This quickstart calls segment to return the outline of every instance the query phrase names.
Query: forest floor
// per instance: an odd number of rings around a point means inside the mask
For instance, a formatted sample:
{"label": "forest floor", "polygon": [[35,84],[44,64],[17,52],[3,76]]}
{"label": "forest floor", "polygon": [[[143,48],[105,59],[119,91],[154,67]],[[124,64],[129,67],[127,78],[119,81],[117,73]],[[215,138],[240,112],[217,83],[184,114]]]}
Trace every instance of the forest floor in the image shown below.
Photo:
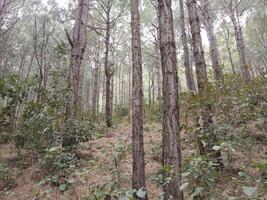
{"label": "forest floor", "polygon": [[[16,148],[12,144],[0,145],[0,161],[4,160],[10,163],[9,165],[15,178],[15,186],[9,190],[0,192],[0,199],[5,200],[27,200],[50,199],[77,200],[86,198],[90,200],[90,195],[96,194],[102,191],[103,188],[114,193],[119,192],[122,188],[131,189],[131,183],[132,164],[131,157],[131,127],[125,122],[117,127],[109,130],[107,136],[81,144],[77,154],[80,156],[79,165],[73,175],[73,182],[70,188],[66,192],[62,192],[55,187],[39,184],[40,180],[38,173],[38,167],[36,163],[37,157],[30,152],[24,151],[20,151],[20,159],[18,157]],[[243,189],[246,187],[255,188],[261,175],[259,170],[251,167],[242,168],[247,163],[254,161],[265,163],[267,159],[267,142],[263,141],[254,146],[252,143],[243,150],[236,150],[233,156],[232,166],[234,166],[235,170],[226,170],[217,175],[216,181],[213,190],[219,194],[219,199],[248,199],[245,195]],[[149,198],[152,200],[158,200],[162,192],[160,185],[156,183],[158,172],[161,166],[161,150],[160,146],[161,142],[161,126],[157,123],[152,123],[144,125],[144,137],[146,164],[146,182]],[[182,142],[182,152],[184,160],[195,154],[196,144],[193,134],[184,130],[181,132]],[[267,200],[267,195],[263,188],[257,188],[257,199]],[[251,125],[251,134],[255,133],[266,134],[264,130],[254,130],[258,126]],[[191,199],[189,192],[185,192],[185,199]],[[251,174],[253,178],[247,177],[245,173],[240,173],[241,171]]]}

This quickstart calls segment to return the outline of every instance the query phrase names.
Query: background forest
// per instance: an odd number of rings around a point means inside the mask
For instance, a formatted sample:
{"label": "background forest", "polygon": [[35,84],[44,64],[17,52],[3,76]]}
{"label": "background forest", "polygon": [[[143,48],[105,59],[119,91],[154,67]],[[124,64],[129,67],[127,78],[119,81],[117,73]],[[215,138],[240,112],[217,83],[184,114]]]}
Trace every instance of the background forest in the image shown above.
{"label": "background forest", "polygon": [[267,0],[76,0],[0,0],[0,199],[6,200],[71,199],[96,200],[133,200],[162,199],[166,200],[201,199],[208,200],[267,199],[267,12]]}

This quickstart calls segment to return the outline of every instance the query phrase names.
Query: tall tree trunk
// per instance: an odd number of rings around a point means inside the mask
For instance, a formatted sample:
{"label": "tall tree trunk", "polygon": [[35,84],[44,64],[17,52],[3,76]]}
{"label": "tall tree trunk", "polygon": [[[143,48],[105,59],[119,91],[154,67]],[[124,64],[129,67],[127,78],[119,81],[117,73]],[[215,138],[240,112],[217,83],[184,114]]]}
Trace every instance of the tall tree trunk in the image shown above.
{"label": "tall tree trunk", "polygon": [[225,29],[224,33],[224,37],[226,45],[227,50],[230,63],[233,74],[236,75],[236,71],[234,65],[232,55],[230,43],[230,32],[228,27],[226,23],[225,24],[226,28],[225,26],[226,31]]}
{"label": "tall tree trunk", "polygon": [[82,61],[85,50],[86,44],[87,30],[86,32],[87,27],[87,23],[89,6],[89,0],[78,0],[78,6],[73,33],[73,38],[68,37],[69,41],[71,45],[71,54],[69,70],[69,77],[68,77],[70,93],[67,97],[66,114],[66,118],[69,119],[75,118],[76,114],[80,110],[81,101],[79,92],[80,90],[81,80]]}
{"label": "tall tree trunk", "polygon": [[96,100],[97,103],[96,108],[96,112],[98,115],[99,111],[99,107],[100,97],[101,83],[100,84],[101,78],[101,64],[99,63],[98,75],[99,79],[98,77],[99,80],[98,85],[99,86],[97,94],[97,102]]}
{"label": "tall tree trunk", "polygon": [[151,73],[149,69],[148,76],[148,96],[149,104],[149,108],[151,108]]}
{"label": "tall tree trunk", "polygon": [[100,45],[100,41],[98,38],[97,43],[97,45],[95,49],[95,59],[94,76],[93,92],[92,99],[92,109],[93,115],[96,115],[97,111],[97,107],[98,103],[97,104],[99,89],[99,57]]}
{"label": "tall tree trunk", "polygon": [[[159,45],[160,41],[160,35],[159,26],[158,24],[157,30],[157,36],[155,45],[154,49],[155,47],[155,52],[157,56],[156,64],[157,68],[156,66],[157,82],[157,98],[160,99],[161,99],[162,95],[162,90],[161,92],[162,86],[162,82],[161,71],[162,67],[161,64],[160,49]],[[159,23],[159,13],[158,6],[156,6],[157,18],[158,23]]]}
{"label": "tall tree trunk", "polygon": [[101,104],[102,108],[102,113],[106,112],[105,111],[105,104],[106,94],[105,96],[106,92],[105,90],[106,86],[106,77],[104,72],[103,76],[102,85],[102,106]]}
{"label": "tall tree trunk", "polygon": [[[196,0],[187,0],[188,10],[191,30],[194,59],[196,67],[197,81],[198,88],[200,97],[202,104],[202,108],[201,115],[203,124],[201,126],[205,134],[204,136],[201,134],[197,136],[199,146],[199,150],[201,155],[206,155],[211,152],[214,152],[212,148],[216,143],[216,138],[214,134],[210,129],[213,122],[212,115],[212,110],[211,105],[207,103],[207,99],[209,95],[208,92],[208,80],[205,61],[204,52],[202,44],[202,40],[200,32],[200,25],[198,13]],[[218,151],[215,156],[216,160],[220,158],[220,152]],[[203,145],[204,141],[207,145],[205,146]]]}
{"label": "tall tree trunk", "polygon": [[206,30],[209,42],[209,46],[210,54],[212,65],[215,80],[217,88],[222,88],[224,83],[223,73],[221,68],[219,51],[218,48],[217,40],[214,31],[213,22],[211,14],[209,0],[202,0],[202,5],[205,24],[205,30]]}
{"label": "tall tree trunk", "polygon": [[[181,164],[182,158],[181,154],[180,137],[179,110],[178,83],[177,67],[178,65],[177,60],[175,40],[173,26],[173,18],[171,6],[172,3],[171,0],[158,0],[159,21],[160,41],[160,47],[162,67],[163,79],[163,158],[164,178],[165,181],[170,178],[163,187],[164,195],[164,200],[172,199],[179,200],[183,200],[183,194],[180,189],[181,177]],[[169,168],[173,168],[170,170]]]}
{"label": "tall tree trunk", "polygon": [[229,8],[230,8],[229,12],[232,23],[234,28],[237,47],[239,58],[240,63],[242,71],[242,72],[245,82],[249,82],[251,79],[251,75],[249,69],[248,63],[247,62],[246,51],[245,42],[243,37],[242,28],[240,23],[239,18],[238,6],[236,1],[232,2],[231,0],[230,4]]}
{"label": "tall tree trunk", "polygon": [[[160,67],[161,69],[160,58],[160,54],[158,58],[157,58],[158,60],[156,62],[156,76],[157,92],[157,98],[159,101],[162,95],[161,88],[162,88],[161,81],[161,74]],[[158,51],[158,49],[155,50],[157,50],[156,53],[159,54]]]}
{"label": "tall tree trunk", "polygon": [[131,74],[132,76],[131,71],[128,76],[128,104],[129,112],[131,108],[132,96],[132,91],[131,88],[132,90],[131,83],[132,83],[131,76]]}
{"label": "tall tree trunk", "polygon": [[121,95],[120,93],[121,99],[120,106],[123,107],[125,107],[125,90],[126,92],[124,85],[124,76],[122,73],[121,86],[121,90],[120,91]]}
{"label": "tall tree trunk", "polygon": [[152,80],[151,84],[153,85],[151,85],[152,91],[152,108],[154,108],[155,100],[155,80],[154,69],[152,66],[152,72],[151,70],[152,76]]}
{"label": "tall tree trunk", "polygon": [[184,54],[184,62],[186,81],[187,87],[189,92],[194,93],[196,92],[196,88],[193,74],[192,65],[190,65],[189,53],[188,44],[185,25],[184,7],[184,2],[183,0],[179,0],[180,10],[180,24],[182,36],[182,42]]}
{"label": "tall tree trunk", "polygon": [[[143,92],[142,69],[142,59],[141,52],[140,29],[139,4],[139,0],[131,0],[131,19],[132,41],[132,73],[133,71],[132,86],[133,90],[132,91],[133,98],[132,105],[132,136],[133,148],[132,152],[133,160],[133,170],[132,185],[133,189],[139,190],[141,189],[145,190],[145,166],[144,155],[143,132]],[[143,199],[147,199],[147,193],[144,198],[139,197],[135,194],[136,199],[140,200]]]}
{"label": "tall tree trunk", "polygon": [[105,44],[106,48],[105,53],[105,66],[106,84],[106,110],[105,108],[106,116],[106,123],[108,127],[111,127],[112,125],[112,110],[110,107],[112,103],[110,102],[111,98],[112,94],[111,96],[112,76],[113,76],[112,69],[113,64],[111,64],[109,59],[110,41],[110,31],[109,12],[107,15],[108,22],[107,20],[106,29]]}

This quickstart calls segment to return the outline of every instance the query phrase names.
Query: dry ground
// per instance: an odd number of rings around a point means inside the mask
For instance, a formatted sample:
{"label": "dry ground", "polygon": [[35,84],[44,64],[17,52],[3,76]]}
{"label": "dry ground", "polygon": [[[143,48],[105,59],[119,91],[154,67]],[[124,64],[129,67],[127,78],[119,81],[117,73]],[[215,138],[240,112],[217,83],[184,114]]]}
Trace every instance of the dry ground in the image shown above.
{"label": "dry ground", "polygon": [[[79,152],[82,158],[79,168],[75,173],[75,179],[73,184],[69,190],[63,193],[56,189],[49,186],[37,185],[41,178],[36,175],[37,166],[35,162],[37,158],[29,152],[21,152],[22,155],[26,155],[31,164],[24,166],[24,169],[20,169],[16,165],[12,166],[12,171],[14,175],[17,186],[9,191],[2,191],[0,194],[0,199],[5,200],[24,200],[51,199],[56,200],[60,199],[65,200],[74,200],[83,199],[88,193],[90,189],[100,185],[108,187],[117,179],[120,188],[131,188],[131,170],[131,127],[124,123],[115,129],[111,129],[105,137],[82,144]],[[144,139],[146,155],[146,163],[147,185],[150,200],[158,200],[161,193],[161,187],[154,182],[152,178],[160,168],[160,159],[161,128],[159,124],[150,124],[145,126]],[[238,178],[237,172],[228,172],[224,171],[217,181],[215,190],[222,194],[220,199],[225,199],[224,194],[237,197],[237,199],[246,199],[240,187],[247,184],[246,180]],[[266,143],[262,145],[253,147],[244,152],[236,151],[234,165],[241,166],[241,164],[254,160],[265,162],[267,161],[266,152],[267,152]],[[183,158],[187,158],[190,155],[195,154],[195,142],[192,133],[186,133],[182,130],[182,146]],[[13,145],[8,144],[0,146],[0,159],[15,162],[17,155],[17,151]],[[265,200],[267,197],[264,190],[259,190],[260,199]],[[259,176],[258,171],[250,169],[251,173],[255,173],[255,176]],[[190,199],[190,195],[185,194],[186,199]]]}

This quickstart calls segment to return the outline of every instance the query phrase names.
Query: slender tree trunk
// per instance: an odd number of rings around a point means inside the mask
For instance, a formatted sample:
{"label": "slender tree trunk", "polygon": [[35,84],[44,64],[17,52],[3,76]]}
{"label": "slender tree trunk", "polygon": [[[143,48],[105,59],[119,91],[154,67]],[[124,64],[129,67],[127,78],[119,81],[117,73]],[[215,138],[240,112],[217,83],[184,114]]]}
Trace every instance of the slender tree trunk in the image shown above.
{"label": "slender tree trunk", "polygon": [[161,88],[162,88],[161,81],[161,73],[160,69],[161,67],[160,60],[160,56],[159,56],[157,61],[156,64],[156,76],[157,92],[157,97],[158,101],[160,99],[162,95]]}
{"label": "slender tree trunk", "polygon": [[154,69],[152,66],[152,72],[151,70],[152,74],[152,80],[151,84],[153,85],[151,85],[152,91],[152,108],[154,108],[155,100],[155,80]]}
{"label": "slender tree trunk", "polygon": [[[182,158],[181,154],[180,137],[179,110],[178,83],[177,67],[178,65],[177,60],[175,40],[173,26],[173,18],[171,6],[171,0],[158,0],[159,21],[160,41],[161,60],[162,64],[163,82],[163,164],[164,172],[163,176],[165,181],[169,179],[163,186],[164,196],[164,200],[174,199],[175,200],[183,200],[183,194],[180,189],[181,177],[181,164]],[[171,166],[171,170],[169,169]]]}
{"label": "slender tree trunk", "polygon": [[69,40],[71,45],[71,56],[69,70],[69,76],[68,78],[70,91],[68,97],[67,95],[66,115],[67,119],[70,119],[75,118],[76,114],[79,110],[79,106],[81,105],[81,101],[79,93],[81,82],[80,78],[81,80],[82,60],[86,45],[86,39],[87,35],[86,33],[89,5],[89,0],[78,0],[78,7],[73,32],[73,36],[72,41],[70,37],[69,36]]}
{"label": "slender tree trunk", "polygon": [[97,41],[97,45],[95,49],[95,66],[93,72],[94,70],[94,82],[93,87],[92,104],[92,109],[93,115],[96,115],[97,111],[97,104],[98,104],[97,102],[98,98],[97,98],[99,91],[99,57],[100,45],[100,41],[99,38]]}
{"label": "slender tree trunk", "polygon": [[228,27],[225,21],[224,20],[225,25],[225,29],[223,33],[224,33],[224,37],[227,50],[230,63],[233,74],[236,75],[236,72],[233,61],[231,48],[230,41],[230,32]]}
{"label": "slender tree trunk", "polygon": [[[199,146],[199,150],[201,155],[206,155],[211,152],[214,152],[212,148],[216,143],[216,138],[214,134],[210,129],[213,122],[212,115],[212,110],[211,105],[207,103],[208,97],[209,96],[208,91],[208,80],[205,60],[204,53],[200,31],[200,25],[199,18],[197,10],[197,5],[196,0],[187,0],[188,10],[191,30],[194,59],[196,67],[197,81],[199,93],[201,100],[202,104],[202,108],[201,115],[203,124],[200,125],[203,130],[205,134],[204,136],[201,134],[197,136]],[[214,155],[216,159],[220,159],[220,153],[218,150],[217,153]],[[204,141],[206,144],[205,146],[203,145]]]}
{"label": "slender tree trunk", "polygon": [[97,94],[97,102],[96,100],[97,103],[96,108],[96,112],[98,115],[99,111],[99,107],[100,97],[101,83],[100,84],[101,78],[101,64],[99,63],[98,75],[99,79],[98,77],[99,80],[98,85],[99,86]]}
{"label": "slender tree trunk", "polygon": [[202,0],[203,14],[204,15],[205,27],[207,34],[209,42],[209,46],[210,54],[212,65],[215,80],[217,88],[222,88],[224,83],[223,73],[221,68],[219,51],[218,48],[217,40],[214,31],[213,22],[211,14],[209,0]]}
{"label": "slender tree trunk", "polygon": [[107,17],[106,32],[105,40],[106,38],[105,44],[106,48],[105,55],[105,66],[106,84],[106,110],[105,108],[106,116],[106,121],[107,127],[111,127],[112,125],[112,110],[110,107],[112,103],[110,102],[112,94],[111,93],[112,80],[111,80],[113,75],[112,72],[112,70],[113,64],[111,64],[109,59],[110,41],[110,29],[109,14],[108,12]]}
{"label": "slender tree trunk", "polygon": [[131,108],[132,96],[132,90],[130,89],[132,89],[131,85],[132,87],[131,82],[132,82],[131,77],[131,75],[133,74],[129,73],[128,78],[128,107],[130,112]]}
{"label": "slender tree trunk", "polygon": [[[82,111],[82,97],[81,99],[82,86],[83,56],[85,51],[87,38],[87,24],[89,5],[89,0],[78,0],[78,5],[73,33],[73,39],[66,33],[69,41],[71,45],[71,56],[70,61],[68,81],[69,87],[69,92],[67,96],[66,109],[66,119],[68,124],[71,124],[76,117],[78,112]],[[66,137],[64,135],[63,139],[62,146],[71,146],[76,144],[78,140],[74,137],[76,136]]]}
{"label": "slender tree trunk", "polygon": [[[131,19],[132,41],[132,72],[133,70],[132,86],[133,90],[132,91],[133,98],[132,105],[132,136],[133,148],[132,152],[133,160],[133,170],[132,185],[133,189],[139,190],[141,189],[145,190],[145,166],[144,155],[143,132],[143,96],[142,65],[141,47],[140,34],[140,28],[139,5],[139,0],[131,0]],[[143,199],[148,199],[146,194],[144,198],[138,197],[136,194],[136,199],[140,200]]]}
{"label": "slender tree trunk", "polygon": [[239,59],[241,66],[242,72],[245,82],[249,82],[251,79],[251,75],[249,70],[249,66],[248,66],[245,48],[245,44],[244,40],[241,26],[239,20],[239,14],[237,6],[235,0],[234,4],[233,2],[231,2],[230,7],[230,12],[229,12],[232,23],[234,28],[237,47],[239,58]]}
{"label": "slender tree trunk", "polygon": [[125,107],[125,90],[126,92],[124,85],[124,76],[122,73],[121,86],[121,90],[120,91],[121,95],[120,93],[121,99],[120,106],[123,107]]}
{"label": "slender tree trunk", "polygon": [[234,65],[232,55],[231,48],[229,44],[229,41],[226,40],[226,46],[228,53],[228,55],[231,66],[232,71],[234,75],[236,75],[236,71]]}
{"label": "slender tree trunk", "polygon": [[180,10],[180,22],[182,37],[182,42],[184,54],[184,62],[186,81],[187,87],[189,92],[194,93],[196,92],[196,88],[193,74],[192,65],[190,65],[189,53],[188,44],[185,26],[184,6],[184,2],[183,0],[179,0]]}
{"label": "slender tree trunk", "polygon": [[112,119],[113,105],[113,98],[114,84],[114,77],[112,74],[111,79],[110,90],[109,103],[109,107],[110,111],[109,109],[110,116],[110,120],[112,123]]}
{"label": "slender tree trunk", "polygon": [[148,96],[149,100],[148,98],[149,102],[149,108],[151,108],[151,73],[149,69],[148,76]]}
{"label": "slender tree trunk", "polygon": [[[160,99],[161,99],[162,95],[162,90],[161,92],[162,87],[162,83],[161,70],[162,69],[161,62],[161,57],[159,44],[160,42],[160,35],[159,26],[158,24],[157,31],[157,35],[155,47],[155,52],[157,56],[156,64],[157,68],[156,66],[157,82],[157,98]],[[156,6],[157,18],[159,24],[159,13],[158,6]]]}
{"label": "slender tree trunk", "polygon": [[106,92],[105,90],[106,82],[106,77],[104,73],[103,77],[102,86],[102,106],[101,104],[102,108],[102,111],[104,114],[105,110],[105,104],[106,94],[105,96]]}

